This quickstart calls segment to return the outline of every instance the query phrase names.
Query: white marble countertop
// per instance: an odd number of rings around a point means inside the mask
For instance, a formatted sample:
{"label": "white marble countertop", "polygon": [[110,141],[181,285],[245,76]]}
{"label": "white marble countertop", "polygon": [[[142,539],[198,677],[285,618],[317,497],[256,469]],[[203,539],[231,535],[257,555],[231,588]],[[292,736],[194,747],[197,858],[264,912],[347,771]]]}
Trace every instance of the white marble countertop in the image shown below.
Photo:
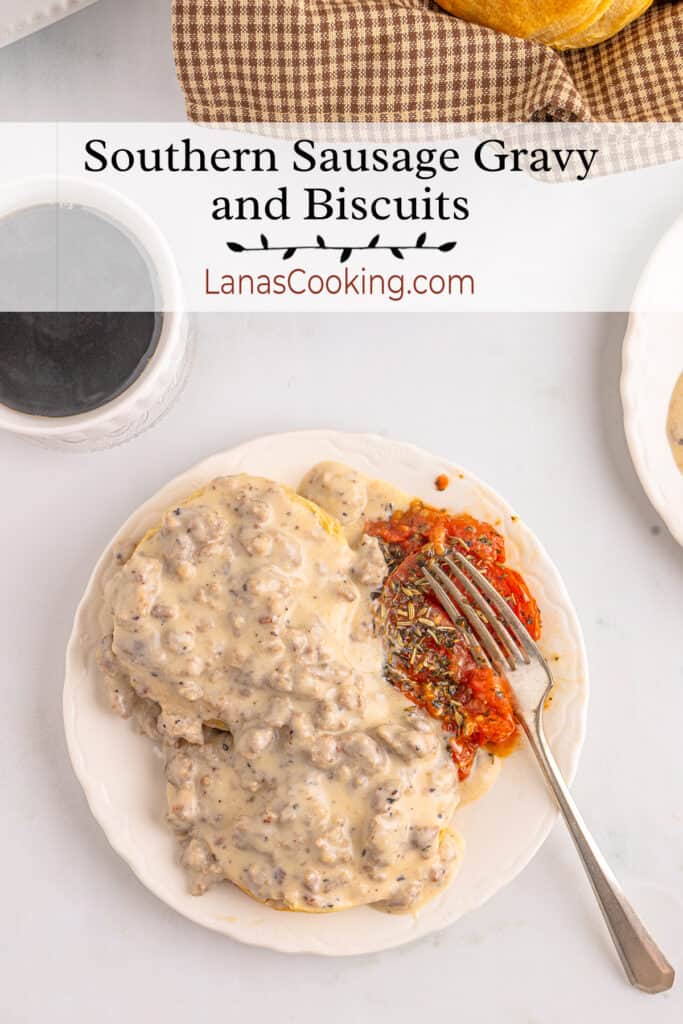
{"label": "white marble countertop", "polygon": [[0,121],[182,121],[185,117],[183,96],[175,74],[171,40],[171,0],[99,0],[95,4],[0,50]]}
{"label": "white marble countertop", "polygon": [[[67,759],[61,723],[62,662],[71,616],[96,556],[125,516],[169,477],[211,452],[266,432],[323,426],[400,436],[462,463],[499,489],[538,533],[563,573],[584,626],[593,678],[588,737],[574,790],[581,808],[629,895],[679,970],[683,969],[683,826],[679,756],[683,674],[680,621],[683,556],[644,497],[626,452],[617,390],[623,317],[470,317],[226,316],[199,318],[196,363],[187,388],[168,416],[147,434],[116,450],[92,455],[61,455],[0,434],[3,481],[3,607],[5,713],[3,877],[1,1020],[4,1024],[163,1021],[168,1024],[216,1018],[336,1024],[353,1020],[430,1021],[440,1014],[474,1024],[571,1024],[619,1019],[620,1024],[672,1024],[683,1019],[682,983],[666,996],[646,997],[626,986],[586,881],[561,824],[522,876],[486,906],[441,934],[391,953],[345,960],[287,957],[241,946],[182,920],[142,888],[93,822]],[[170,0],[99,0],[94,6],[0,51],[0,120],[183,120],[184,108],[171,57]]]}
{"label": "white marble countertop", "polygon": [[595,316],[308,317],[202,317],[196,363],[186,390],[164,421],[124,447],[93,455],[57,454],[0,434],[3,483],[4,811],[0,866],[3,878],[1,1019],[4,1024],[157,1021],[174,1024],[226,1016],[236,1020],[339,1024],[352,1020],[429,1021],[444,1015],[476,1024],[570,1024],[618,1019],[621,1024],[672,1024],[683,1019],[682,983],[669,994],[647,997],[627,987],[566,832],[560,824],[527,870],[494,900],[445,932],[395,952],[345,960],[288,957],[240,945],[188,923],[149,894],[113,852],[90,814],[67,758],[61,724],[62,662],[73,611],[97,554],[126,515],[166,480],[205,455],[262,433],[322,426],[400,436],[462,463],[499,489],[538,533],[563,573],[585,629],[592,679],[588,737],[574,790],[581,808],[629,895],[679,970],[683,969],[683,813],[681,809],[680,731],[683,673],[680,622],[683,552],[668,535],[641,491],[625,449],[617,387],[624,318]]}

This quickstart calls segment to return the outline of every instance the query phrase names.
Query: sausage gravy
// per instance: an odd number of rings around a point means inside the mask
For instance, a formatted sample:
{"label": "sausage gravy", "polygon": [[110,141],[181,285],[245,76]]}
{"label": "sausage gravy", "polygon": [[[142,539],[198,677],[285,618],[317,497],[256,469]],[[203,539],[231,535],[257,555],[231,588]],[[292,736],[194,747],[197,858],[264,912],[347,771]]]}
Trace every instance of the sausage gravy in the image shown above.
{"label": "sausage gravy", "polygon": [[[165,762],[169,823],[178,836],[191,891],[198,895],[214,883],[227,879],[255,898],[282,909],[325,912],[366,904],[394,912],[414,909],[447,884],[460,860],[461,842],[450,826],[463,791],[438,723],[410,703],[383,678],[384,648],[374,629],[373,598],[388,571],[377,540],[363,535],[364,518],[389,514],[393,506],[406,506],[408,497],[338,464],[324,463],[307,473],[298,494],[278,483],[247,475],[219,478],[175,508],[131,550],[118,551],[104,593],[103,636],[98,657],[111,706],[162,748]],[[491,781],[491,770],[478,775],[478,792]]]}

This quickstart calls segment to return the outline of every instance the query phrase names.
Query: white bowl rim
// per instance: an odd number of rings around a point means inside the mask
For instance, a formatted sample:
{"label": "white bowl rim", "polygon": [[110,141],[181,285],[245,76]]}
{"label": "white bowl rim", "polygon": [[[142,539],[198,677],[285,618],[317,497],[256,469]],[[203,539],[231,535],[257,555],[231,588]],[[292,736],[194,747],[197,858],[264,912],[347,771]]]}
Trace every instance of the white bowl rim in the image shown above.
{"label": "white bowl rim", "polygon": [[[650,502],[676,541],[683,546],[683,514],[675,498],[668,500],[660,479],[653,471],[646,458],[638,411],[641,381],[638,372],[638,354],[642,345],[641,332],[648,320],[655,322],[663,316],[680,316],[683,330],[683,305],[679,288],[662,303],[661,287],[670,281],[658,269],[662,260],[666,260],[669,248],[679,237],[683,240],[683,213],[672,222],[656,244],[647,260],[635,289],[622,347],[622,362],[620,384],[624,429],[630,455],[641,484]],[[654,290],[659,296],[659,302],[647,298]],[[669,445],[662,426],[662,445]],[[676,381],[671,381],[671,393]],[[672,458],[671,469],[673,476],[674,466]],[[661,307],[665,312],[657,312]]]}

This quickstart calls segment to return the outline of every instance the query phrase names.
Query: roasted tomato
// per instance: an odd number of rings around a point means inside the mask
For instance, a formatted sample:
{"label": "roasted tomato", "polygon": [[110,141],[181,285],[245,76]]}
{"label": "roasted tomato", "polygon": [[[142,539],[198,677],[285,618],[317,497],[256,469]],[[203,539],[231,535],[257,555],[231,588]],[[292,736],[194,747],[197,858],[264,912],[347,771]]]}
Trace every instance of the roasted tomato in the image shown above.
{"label": "roasted tomato", "polygon": [[388,647],[387,676],[406,696],[442,722],[443,728],[450,734],[449,745],[462,780],[471,770],[477,750],[481,747],[500,753],[509,749],[517,733],[511,693],[507,681],[487,666],[478,665],[460,627],[453,623],[431,592],[421,567],[438,555],[454,548],[466,555],[499,592],[535,640],[541,634],[540,612],[521,575],[505,565],[504,538],[491,526],[466,515],[453,515],[415,501],[406,511],[394,513],[390,520],[368,522],[366,532],[380,540],[391,570],[380,595],[380,623]]}
{"label": "roasted tomato", "polygon": [[396,545],[407,555],[419,550],[428,543],[441,550],[459,539],[473,556],[483,560],[502,563],[504,559],[504,539],[491,525],[479,521],[468,515],[454,515],[424,504],[418,500],[412,502],[407,510],[395,512],[390,520],[372,521],[366,525],[366,532],[379,538],[389,545]]}

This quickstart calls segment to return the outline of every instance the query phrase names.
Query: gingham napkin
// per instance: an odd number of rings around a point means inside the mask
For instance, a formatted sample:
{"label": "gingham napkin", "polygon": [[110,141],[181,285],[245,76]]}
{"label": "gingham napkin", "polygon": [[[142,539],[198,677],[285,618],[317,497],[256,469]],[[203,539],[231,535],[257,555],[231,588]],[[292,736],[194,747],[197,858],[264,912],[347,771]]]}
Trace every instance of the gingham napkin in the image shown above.
{"label": "gingham napkin", "polygon": [[683,121],[683,3],[663,0],[612,40],[590,49],[564,54],[456,19],[429,0],[174,0],[174,45],[179,78],[185,94],[189,119],[199,122],[509,122],[547,120],[576,121]]}

